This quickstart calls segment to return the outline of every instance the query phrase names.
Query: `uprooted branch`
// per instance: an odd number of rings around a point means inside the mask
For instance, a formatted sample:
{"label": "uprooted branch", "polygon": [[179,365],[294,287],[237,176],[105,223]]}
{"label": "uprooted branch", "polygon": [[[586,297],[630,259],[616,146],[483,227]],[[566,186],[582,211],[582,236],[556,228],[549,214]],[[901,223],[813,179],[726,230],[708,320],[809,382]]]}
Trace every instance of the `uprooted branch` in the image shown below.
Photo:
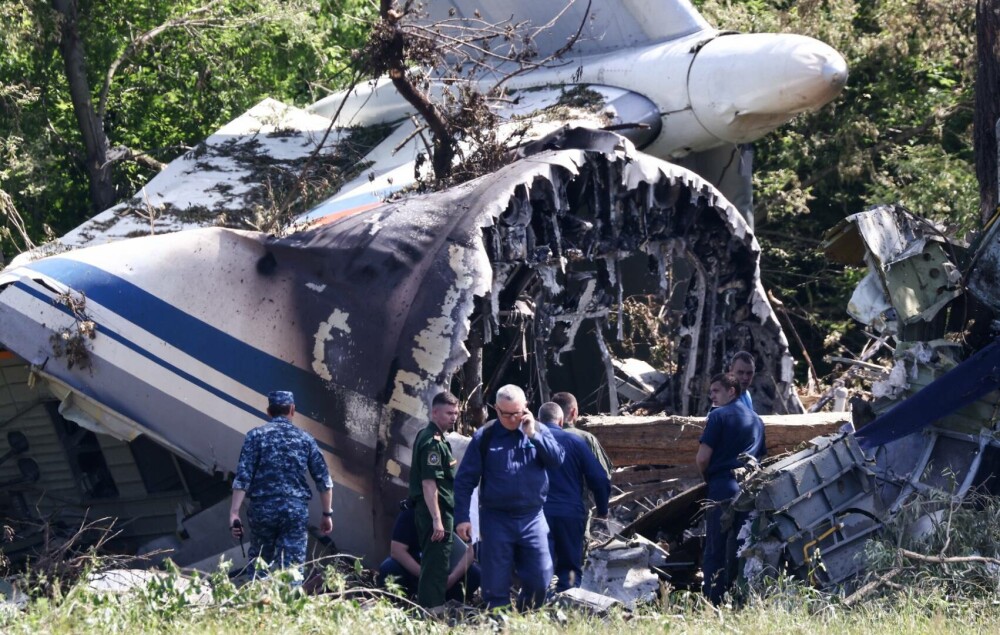
{"label": "uprooted branch", "polygon": [[[392,0],[380,0],[381,20],[375,25],[364,48],[356,57],[364,71],[375,77],[387,74],[400,95],[409,102],[430,129],[432,138],[431,163],[437,184],[446,184],[452,175],[453,165],[463,140],[469,140],[477,153],[492,156],[506,153],[507,145],[488,133],[497,127],[493,106],[504,99],[502,87],[507,81],[529,70],[550,65],[570,51],[580,36],[590,10],[590,3],[579,28],[562,48],[539,60],[534,38],[563,16],[576,0],[571,0],[548,24],[534,28],[513,18],[495,23],[483,20],[478,13],[470,19],[447,19],[431,24],[419,22],[426,16],[421,5],[408,0],[401,6]],[[482,170],[464,170],[462,181],[499,168],[495,160],[477,161]],[[498,75],[499,79],[488,84],[482,78]],[[493,152],[483,147],[501,148]]]}
{"label": "uprooted branch", "polygon": [[120,531],[115,529],[115,518],[104,517],[93,520],[82,519],[78,525],[68,533],[60,532],[57,524],[46,522],[41,526],[42,542],[37,555],[30,563],[25,572],[26,589],[37,595],[52,596],[73,585],[86,573],[101,569],[119,568],[131,564],[138,557],[109,554],[107,547],[110,542],[119,536]]}

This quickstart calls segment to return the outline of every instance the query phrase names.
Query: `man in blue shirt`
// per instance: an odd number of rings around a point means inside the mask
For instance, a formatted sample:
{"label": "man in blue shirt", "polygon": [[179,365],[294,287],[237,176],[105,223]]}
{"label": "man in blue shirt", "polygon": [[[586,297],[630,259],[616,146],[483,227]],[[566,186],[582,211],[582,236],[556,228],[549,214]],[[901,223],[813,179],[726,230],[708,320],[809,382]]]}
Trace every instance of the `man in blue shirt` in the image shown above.
{"label": "man in blue shirt", "polygon": [[541,406],[538,417],[565,451],[565,459],[559,467],[548,469],[549,491],[544,506],[544,514],[549,527],[549,546],[554,560],[554,569],[558,579],[556,590],[560,592],[580,585],[583,562],[584,548],[583,544],[589,510],[584,505],[583,489],[585,483],[593,494],[596,504],[598,517],[606,517],[610,492],[610,478],[585,441],[562,429],[563,411],[558,403],[548,402]]}
{"label": "man in blue shirt", "polygon": [[233,484],[233,494],[230,513],[230,526],[234,537],[241,538],[243,534],[239,513],[245,497],[251,498],[248,516],[252,537],[249,558],[251,562],[259,556],[269,565],[284,567],[300,566],[306,559],[308,507],[312,494],[305,478],[306,470],[310,473],[320,494],[323,512],[321,530],[325,535],[332,530],[332,479],[314,438],[308,433],[294,426],[290,420],[295,414],[294,397],[291,391],[274,391],[268,394],[268,415],[273,418],[265,425],[253,429],[245,436]]}
{"label": "man in blue shirt", "polygon": [[465,542],[471,540],[470,505],[473,489],[478,485],[480,489],[479,527],[482,539],[479,554],[482,571],[482,595],[490,609],[510,605],[511,575],[515,570],[522,584],[517,604],[518,610],[542,604],[553,570],[548,544],[548,529],[542,509],[549,489],[547,468],[556,468],[564,461],[565,452],[546,427],[535,422],[522,389],[512,384],[498,389],[495,407],[498,418],[474,433],[455,478],[455,512],[456,532]]}
{"label": "man in blue shirt", "polygon": [[562,429],[567,432],[583,439],[599,462],[606,473],[610,477],[613,467],[611,461],[603,447],[594,435],[575,426],[579,413],[578,402],[574,395],[568,392],[558,392],[552,396],[552,402],[556,403],[561,407],[563,418]]}
{"label": "man in blue shirt", "polygon": [[[393,577],[407,592],[410,597],[416,597],[421,567],[421,544],[416,525],[415,511],[409,500],[398,516],[393,527],[390,545],[390,555],[382,562],[379,572],[380,583],[384,586],[389,577]],[[446,581],[446,599],[467,603],[479,587],[481,574],[478,565],[474,563],[475,556],[474,549],[469,547],[460,561],[451,568]]]}
{"label": "man in blue shirt", "polygon": [[752,398],[749,392],[749,388],[753,380],[755,373],[755,361],[752,355],[746,351],[740,351],[734,354],[727,371],[735,376],[740,385],[740,393],[738,398],[749,410],[754,411]]}
{"label": "man in blue shirt", "polygon": [[731,500],[739,490],[736,471],[746,466],[741,456],[745,454],[757,458],[763,457],[766,451],[764,427],[760,418],[739,400],[740,382],[731,374],[722,374],[714,376],[710,387],[710,395],[714,408],[709,414],[696,457],[696,464],[707,484],[709,505],[706,511],[706,534],[703,558],[703,591],[715,605],[720,603],[724,594],[733,580],[733,572],[729,570],[735,565],[737,548],[735,534],[746,519],[746,513],[736,514],[729,530],[724,532],[721,524],[722,508],[721,503]]}

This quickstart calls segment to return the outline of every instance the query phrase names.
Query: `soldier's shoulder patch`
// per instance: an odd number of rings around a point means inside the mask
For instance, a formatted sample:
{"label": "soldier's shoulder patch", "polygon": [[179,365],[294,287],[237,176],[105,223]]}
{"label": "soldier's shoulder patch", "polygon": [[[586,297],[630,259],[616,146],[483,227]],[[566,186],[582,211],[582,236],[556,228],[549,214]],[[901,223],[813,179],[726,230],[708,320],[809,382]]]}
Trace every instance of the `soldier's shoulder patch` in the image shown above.
{"label": "soldier's shoulder patch", "polygon": [[427,464],[430,466],[439,466],[441,463],[441,456],[439,452],[435,451],[430,451],[427,456]]}

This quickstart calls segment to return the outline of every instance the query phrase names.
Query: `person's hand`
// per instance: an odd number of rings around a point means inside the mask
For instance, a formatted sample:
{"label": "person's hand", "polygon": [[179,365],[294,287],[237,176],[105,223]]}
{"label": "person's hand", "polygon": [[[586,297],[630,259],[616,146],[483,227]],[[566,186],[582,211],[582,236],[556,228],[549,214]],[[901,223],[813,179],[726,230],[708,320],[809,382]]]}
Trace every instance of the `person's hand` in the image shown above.
{"label": "person's hand", "polygon": [[333,526],[332,517],[324,516],[321,521],[320,528],[321,533],[325,535],[331,533]]}
{"label": "person's hand", "polygon": [[435,518],[432,523],[432,533],[431,538],[432,542],[436,542],[444,540],[446,534],[443,525],[441,518]]}
{"label": "person's hand", "polygon": [[471,542],[472,538],[471,525],[470,521],[457,524],[455,531],[462,540],[466,542]]}
{"label": "person's hand", "polygon": [[230,526],[233,539],[241,539],[243,536],[244,529],[243,531],[242,523],[238,514],[231,514],[230,519]]}
{"label": "person's hand", "polygon": [[536,429],[536,423],[530,411],[526,411],[522,416],[521,423],[521,428],[523,433],[530,438],[534,437]]}

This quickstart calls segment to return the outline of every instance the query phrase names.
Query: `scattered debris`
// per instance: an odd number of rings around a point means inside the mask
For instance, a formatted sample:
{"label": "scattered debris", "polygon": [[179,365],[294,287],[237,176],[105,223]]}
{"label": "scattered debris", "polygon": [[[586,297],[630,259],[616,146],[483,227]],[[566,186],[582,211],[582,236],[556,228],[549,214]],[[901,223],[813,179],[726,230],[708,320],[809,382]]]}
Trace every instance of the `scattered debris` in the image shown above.
{"label": "scattered debris", "polygon": [[656,598],[661,589],[661,578],[652,572],[667,561],[667,554],[654,543],[638,535],[626,541],[614,539],[598,548],[590,549],[582,574],[581,589],[616,600],[629,609],[634,608],[637,603],[650,602]]}

